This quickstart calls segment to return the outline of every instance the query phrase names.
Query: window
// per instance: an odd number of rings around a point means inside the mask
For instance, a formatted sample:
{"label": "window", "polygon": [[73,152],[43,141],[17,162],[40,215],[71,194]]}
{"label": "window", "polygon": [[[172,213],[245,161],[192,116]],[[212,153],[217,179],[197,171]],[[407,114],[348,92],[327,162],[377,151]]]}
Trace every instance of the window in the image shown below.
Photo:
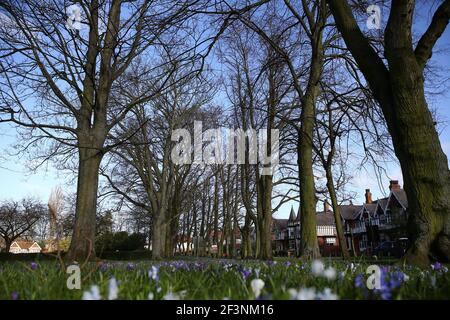
{"label": "window", "polygon": [[334,245],[336,243],[336,239],[331,237],[328,237],[324,240],[326,240],[326,244],[329,245]]}

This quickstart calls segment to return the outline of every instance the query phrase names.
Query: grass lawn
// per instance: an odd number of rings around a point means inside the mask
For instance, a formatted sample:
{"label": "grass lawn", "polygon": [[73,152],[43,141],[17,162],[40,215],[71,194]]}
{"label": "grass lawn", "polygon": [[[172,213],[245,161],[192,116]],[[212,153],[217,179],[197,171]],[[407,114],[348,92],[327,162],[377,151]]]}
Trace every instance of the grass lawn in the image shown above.
{"label": "grass lawn", "polygon": [[366,285],[367,275],[366,270],[370,263],[366,261],[343,262],[335,259],[326,259],[312,263],[305,263],[292,259],[280,259],[270,262],[203,259],[186,259],[161,262],[143,261],[128,262],[106,261],[99,263],[89,263],[81,268],[81,289],[68,290],[66,283],[69,276],[57,262],[41,260],[37,261],[0,261],[0,299],[165,299],[349,299],[450,299],[450,275],[446,266],[438,264],[426,271],[408,266],[400,268],[387,261],[379,261],[381,272],[379,289],[369,290]]}

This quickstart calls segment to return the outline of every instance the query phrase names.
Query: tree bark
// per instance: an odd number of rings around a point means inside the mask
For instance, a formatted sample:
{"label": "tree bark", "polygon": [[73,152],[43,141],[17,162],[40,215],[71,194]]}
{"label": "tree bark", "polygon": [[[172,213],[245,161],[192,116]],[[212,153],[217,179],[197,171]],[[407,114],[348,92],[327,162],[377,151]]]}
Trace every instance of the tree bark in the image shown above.
{"label": "tree bark", "polygon": [[166,234],[165,225],[166,225],[164,217],[163,211],[158,214],[154,216],[153,224],[152,239],[152,258],[155,260],[159,260],[165,257],[165,246]]}
{"label": "tree bark", "polygon": [[259,239],[259,247],[258,258],[265,260],[272,259],[272,246],[271,235],[272,213],[272,177],[271,175],[264,175],[259,178],[257,188],[258,200],[257,209],[258,213],[257,217],[258,223],[257,235]]}
{"label": "tree bark", "polygon": [[317,241],[316,220],[316,201],[314,177],[313,166],[313,135],[315,123],[315,106],[319,90],[319,83],[322,72],[323,58],[323,52],[321,31],[316,31],[320,33],[314,36],[316,40],[312,43],[312,59],[308,85],[305,94],[302,98],[301,124],[300,131],[300,140],[298,146],[298,159],[300,187],[300,239],[300,253],[302,258],[307,260],[320,258],[320,254]]}
{"label": "tree bark", "polygon": [[446,0],[438,8],[429,27],[420,40],[414,51],[411,32],[414,7],[414,1],[394,1],[391,5],[391,10],[385,33],[385,54],[389,68],[387,68],[360,31],[348,5],[343,1],[328,1],[338,28],[342,34],[347,46],[357,62],[381,107],[392,139],[395,152],[401,164],[404,181],[404,187],[408,200],[409,230],[411,245],[404,258],[407,263],[425,267],[429,266],[430,258],[450,261],[450,204],[448,198],[450,190],[450,177],[447,158],[442,149],[432,116],[427,105],[424,92],[423,70],[427,60],[431,57],[432,48],[448,23],[450,16],[450,1]]}
{"label": "tree bark", "polygon": [[102,154],[94,149],[79,148],[79,164],[77,190],[75,224],[69,250],[67,256],[67,260],[82,260],[95,258],[95,232],[97,205],[97,197],[100,165],[102,158]]}
{"label": "tree bark", "polygon": [[334,185],[333,177],[332,175],[331,168],[327,168],[326,172],[327,182],[327,187],[330,197],[332,205],[336,228],[339,245],[340,249],[343,259],[349,259],[350,255],[347,246],[341,219],[340,208],[338,204],[336,192]]}
{"label": "tree bark", "polygon": [[14,241],[13,239],[5,239],[5,252],[7,253],[11,252],[10,251],[11,246]]}

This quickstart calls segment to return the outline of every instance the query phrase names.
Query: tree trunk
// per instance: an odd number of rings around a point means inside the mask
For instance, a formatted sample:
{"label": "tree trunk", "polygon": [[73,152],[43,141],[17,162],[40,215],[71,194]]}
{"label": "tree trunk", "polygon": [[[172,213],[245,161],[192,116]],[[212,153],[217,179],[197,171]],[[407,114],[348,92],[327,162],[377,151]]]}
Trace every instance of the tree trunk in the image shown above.
{"label": "tree trunk", "polygon": [[97,151],[92,149],[80,148],[79,155],[78,181],[77,186],[76,211],[75,224],[69,250],[67,256],[68,261],[82,261],[95,258],[95,232],[97,204],[97,197],[100,165],[102,158],[102,154]]}
{"label": "tree trunk", "polygon": [[340,249],[343,259],[348,259],[350,256],[347,246],[341,219],[340,208],[338,204],[336,192],[332,175],[331,168],[327,168],[326,171],[327,182],[327,186],[332,204],[333,211],[335,220],[337,235]]}
{"label": "tree trunk", "polygon": [[303,104],[302,115],[302,126],[300,136],[300,141],[298,150],[299,168],[300,192],[300,254],[302,258],[307,260],[316,259],[320,257],[317,239],[316,222],[316,200],[314,178],[312,163],[312,151],[313,147],[312,137],[314,125],[314,100],[305,99]]}
{"label": "tree trunk", "polygon": [[390,83],[392,90],[392,113],[390,129],[396,154],[400,162],[404,179],[404,188],[408,196],[408,210],[410,217],[410,236],[413,244],[405,257],[407,262],[422,266],[428,266],[430,256],[436,259],[450,260],[449,216],[450,208],[449,198],[450,192],[450,178],[447,158],[442,149],[432,116],[427,105],[424,92],[424,86],[423,71],[416,60],[409,35],[404,35],[401,31],[403,25],[402,16],[403,12],[401,8],[397,14],[391,17],[386,31],[386,55],[389,65]]}
{"label": "tree trunk", "polygon": [[10,252],[10,248],[12,244],[15,241],[11,239],[6,238],[8,239],[5,239],[5,252],[8,253]]}
{"label": "tree trunk", "polygon": [[257,196],[258,206],[258,225],[259,245],[259,249],[258,258],[265,260],[272,259],[271,225],[272,223],[272,206],[271,202],[272,198],[272,176],[268,175],[264,175],[259,178],[257,189],[258,188]]}
{"label": "tree trunk", "polygon": [[165,242],[166,238],[165,225],[165,218],[162,210],[156,215],[154,215],[152,235],[152,259],[157,260],[161,260],[159,259],[165,258]]}
{"label": "tree trunk", "polygon": [[[412,245],[405,256],[406,262],[424,267],[429,265],[429,258],[450,261],[449,215],[450,207],[448,197],[450,193],[449,183],[450,179],[447,158],[442,150],[438,136],[424,97],[422,76],[415,77],[403,75],[392,82],[396,84],[397,89],[394,93],[394,107],[398,125],[396,132],[392,136],[396,152],[401,164],[404,181],[404,187],[408,198],[409,232]],[[408,71],[413,72],[414,68],[408,64]],[[398,73],[404,73],[398,69]]]}
{"label": "tree trunk", "polygon": [[300,253],[302,258],[307,260],[319,258],[320,254],[317,240],[316,219],[316,201],[314,175],[313,168],[313,137],[315,122],[315,106],[320,89],[319,84],[322,74],[324,60],[322,39],[323,25],[326,19],[326,9],[322,1],[319,6],[317,19],[314,25],[309,27],[313,30],[311,40],[311,62],[308,81],[306,89],[301,101],[302,108],[300,117],[301,123],[298,150],[298,156],[300,188]]}
{"label": "tree trunk", "polygon": [[373,49],[358,27],[350,8],[346,2],[328,1],[338,28],[371,88],[375,97],[380,104],[391,136],[396,154],[401,164],[404,181],[404,187],[408,199],[409,231],[411,243],[404,260],[408,263],[428,268],[431,258],[450,261],[450,223],[449,219],[450,205],[448,198],[450,190],[450,176],[447,159],[442,149],[436,129],[425,99],[423,71],[427,61],[431,56],[433,47],[448,23],[450,4],[444,1],[436,11],[433,21],[418,43],[417,48],[413,48],[411,30],[415,1],[392,1],[389,19],[385,31],[385,54],[388,64],[388,69]]}

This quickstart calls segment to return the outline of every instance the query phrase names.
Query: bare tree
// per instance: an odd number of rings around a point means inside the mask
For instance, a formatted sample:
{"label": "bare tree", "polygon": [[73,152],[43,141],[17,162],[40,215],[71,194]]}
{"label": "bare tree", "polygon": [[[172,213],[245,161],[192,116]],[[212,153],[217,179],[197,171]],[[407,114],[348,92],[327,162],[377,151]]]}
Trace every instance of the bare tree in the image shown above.
{"label": "bare tree", "polygon": [[0,204],[0,236],[5,240],[5,251],[9,252],[11,244],[17,239],[21,237],[25,237],[32,229],[41,217],[42,217],[47,213],[44,205],[30,198],[28,199],[24,199],[20,202],[14,201],[6,201]]}
{"label": "bare tree", "polygon": [[[122,141],[107,142],[111,130],[123,121],[134,107],[152,99],[165,88],[165,81],[170,73],[160,73],[154,81],[146,82],[146,86],[138,97],[131,93],[118,99],[112,96],[131,63],[138,57],[151,59],[162,40],[169,42],[183,32],[188,32],[189,26],[183,23],[193,14],[187,9],[199,1],[182,1],[175,2],[142,0],[133,2],[120,0],[100,1],[80,1],[75,4],[82,17],[79,31],[66,23],[66,1],[38,1],[32,0],[20,1],[11,0],[0,2],[2,18],[7,21],[0,29],[1,57],[0,68],[2,92],[0,96],[1,111],[5,116],[0,121],[8,121],[28,130],[29,146],[40,140],[50,140],[51,147],[44,160],[56,155],[76,154],[78,160],[77,169],[78,175],[75,224],[68,259],[81,259],[93,257],[99,168],[104,155]],[[182,54],[177,59],[182,62],[186,56]],[[35,101],[30,105],[27,100],[31,97]]]}
{"label": "bare tree", "polygon": [[396,154],[401,164],[404,180],[404,187],[408,197],[411,245],[405,256],[405,262],[422,266],[428,266],[430,257],[441,258],[448,261],[450,257],[450,203],[448,197],[450,190],[450,175],[446,156],[442,149],[432,116],[427,104],[424,91],[424,69],[431,56],[436,42],[445,30],[450,18],[450,0],[442,1],[434,13],[432,21],[415,46],[413,44],[412,30],[415,1],[391,1],[389,17],[384,33],[384,51],[385,61],[379,56],[359,27],[348,3],[342,0],[328,0],[331,11],[348,48],[352,53],[382,109],[393,143]]}

